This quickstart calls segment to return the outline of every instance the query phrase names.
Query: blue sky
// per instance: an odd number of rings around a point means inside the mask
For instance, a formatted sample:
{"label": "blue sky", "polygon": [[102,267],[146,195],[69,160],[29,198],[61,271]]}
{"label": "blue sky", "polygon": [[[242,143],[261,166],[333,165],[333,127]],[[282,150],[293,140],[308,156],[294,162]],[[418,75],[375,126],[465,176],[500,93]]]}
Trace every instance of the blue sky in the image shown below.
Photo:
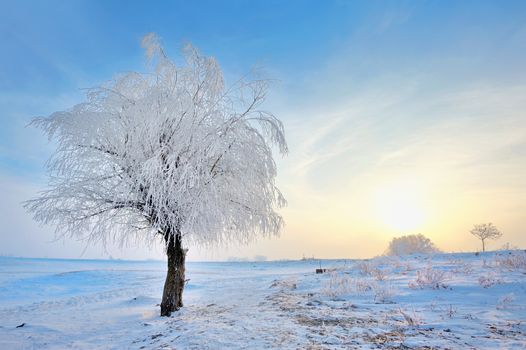
{"label": "blue sky", "polygon": [[[45,184],[44,162],[53,148],[36,130],[24,128],[33,116],[45,115],[83,101],[82,89],[108,80],[116,73],[132,70],[147,70],[139,39],[150,31],[158,33],[169,55],[176,58],[183,43],[189,40],[205,54],[217,57],[229,81],[247,72],[254,64],[264,66],[267,76],[278,80],[266,103],[286,124],[291,154],[278,162],[281,170],[278,180],[290,202],[284,213],[288,225],[280,238],[223,253],[200,251],[195,259],[264,255],[275,258],[306,255],[335,256],[377,255],[390,239],[397,234],[423,231],[447,250],[476,249],[476,244],[464,233],[473,224],[492,220],[505,229],[505,235],[513,245],[526,245],[520,223],[526,211],[520,200],[526,193],[526,120],[524,115],[526,84],[526,1],[164,1],[2,1],[0,5],[0,178],[6,196],[0,216],[0,238],[4,247],[0,254],[61,256],[76,257],[82,253],[81,243],[48,243],[52,229],[35,226],[18,204]],[[406,205],[425,208],[420,224],[410,229],[388,224],[373,199],[400,207],[399,192],[415,192],[413,202]],[[117,257],[151,257],[158,253],[137,249],[111,251]],[[86,249],[85,256],[101,257],[100,248]],[[13,236],[35,242],[25,249]],[[366,235],[370,239],[361,246],[353,243]],[[323,234],[329,237],[321,246],[317,240]]]}

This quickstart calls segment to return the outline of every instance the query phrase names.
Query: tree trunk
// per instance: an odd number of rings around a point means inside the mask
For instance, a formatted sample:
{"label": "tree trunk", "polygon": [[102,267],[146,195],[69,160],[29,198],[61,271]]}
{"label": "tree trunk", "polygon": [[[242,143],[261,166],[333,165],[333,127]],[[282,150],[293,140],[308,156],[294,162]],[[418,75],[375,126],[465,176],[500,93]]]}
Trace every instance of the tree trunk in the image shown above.
{"label": "tree trunk", "polygon": [[485,252],[485,242],[483,238],[482,241],[483,252]]}
{"label": "tree trunk", "polygon": [[183,306],[182,299],[182,295],[185,282],[185,262],[186,250],[182,248],[181,236],[179,233],[172,235],[169,231],[165,233],[166,250],[168,261],[168,267],[161,305],[161,316],[170,316],[172,312],[176,311]]}

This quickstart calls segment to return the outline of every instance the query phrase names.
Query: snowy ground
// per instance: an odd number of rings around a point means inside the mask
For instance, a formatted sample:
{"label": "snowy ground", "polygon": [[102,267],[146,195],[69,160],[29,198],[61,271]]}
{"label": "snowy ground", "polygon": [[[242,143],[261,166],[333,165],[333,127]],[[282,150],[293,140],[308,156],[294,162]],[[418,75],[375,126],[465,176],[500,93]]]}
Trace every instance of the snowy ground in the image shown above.
{"label": "snowy ground", "polygon": [[315,274],[319,261],[285,262],[187,263],[187,276],[190,280],[185,291],[185,307],[171,318],[158,317],[165,266],[160,262],[100,261],[0,258],[0,349],[263,349],[526,349],[526,252],[518,251],[481,254],[444,254],[431,257],[379,258],[370,260],[322,261],[322,267],[330,270],[323,274]]}

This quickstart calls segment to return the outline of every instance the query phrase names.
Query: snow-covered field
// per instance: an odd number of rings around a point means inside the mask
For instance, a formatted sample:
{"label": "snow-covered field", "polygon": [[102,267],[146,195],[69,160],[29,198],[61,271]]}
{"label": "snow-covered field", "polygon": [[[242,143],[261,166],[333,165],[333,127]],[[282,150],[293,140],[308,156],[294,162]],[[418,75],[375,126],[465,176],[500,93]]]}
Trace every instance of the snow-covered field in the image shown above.
{"label": "snow-covered field", "polygon": [[296,261],[245,263],[187,263],[187,276],[190,280],[185,290],[185,307],[169,319],[158,316],[165,269],[164,262],[103,261],[0,258],[0,349],[264,349],[526,349],[526,253],[522,251],[480,254],[441,254],[430,257],[380,258],[369,260],[325,260],[320,263],[329,271],[323,274],[315,274],[319,261]]}

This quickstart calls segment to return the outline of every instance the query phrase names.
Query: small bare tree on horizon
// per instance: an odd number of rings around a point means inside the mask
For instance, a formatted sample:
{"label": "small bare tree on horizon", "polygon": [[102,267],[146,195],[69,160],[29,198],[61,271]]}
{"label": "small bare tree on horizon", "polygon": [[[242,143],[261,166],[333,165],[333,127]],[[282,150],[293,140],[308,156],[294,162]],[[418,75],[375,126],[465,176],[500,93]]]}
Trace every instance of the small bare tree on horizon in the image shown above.
{"label": "small bare tree on horizon", "polygon": [[49,187],[36,198],[25,203],[25,207],[33,213],[36,220],[45,224],[55,224],[57,235],[76,236],[92,241],[163,241],[166,250],[168,266],[161,305],[161,316],[168,316],[183,305],[182,296],[185,283],[185,259],[187,250],[182,245],[215,246],[233,242],[247,243],[259,236],[278,235],[284,220],[275,210],[287,203],[275,183],[277,171],[271,147],[276,145],[281,155],[287,152],[283,124],[271,113],[261,108],[268,88],[268,80],[244,77],[228,88],[224,84],[222,71],[214,58],[201,56],[197,50],[188,44],[183,51],[185,61],[180,67],[168,59],[154,34],[149,34],[142,41],[154,70],[147,73],[127,73],[104,85],[88,90],[87,101],[47,117],[35,119],[32,124],[42,129],[50,139],[56,141],[57,148],[47,165],[50,176]]}
{"label": "small bare tree on horizon", "polygon": [[491,223],[486,223],[488,224],[478,224],[474,225],[474,228],[469,232],[481,240],[482,244],[482,251],[485,252],[485,242],[487,239],[491,239],[495,240],[501,237],[502,233],[496,228],[496,226]]}

